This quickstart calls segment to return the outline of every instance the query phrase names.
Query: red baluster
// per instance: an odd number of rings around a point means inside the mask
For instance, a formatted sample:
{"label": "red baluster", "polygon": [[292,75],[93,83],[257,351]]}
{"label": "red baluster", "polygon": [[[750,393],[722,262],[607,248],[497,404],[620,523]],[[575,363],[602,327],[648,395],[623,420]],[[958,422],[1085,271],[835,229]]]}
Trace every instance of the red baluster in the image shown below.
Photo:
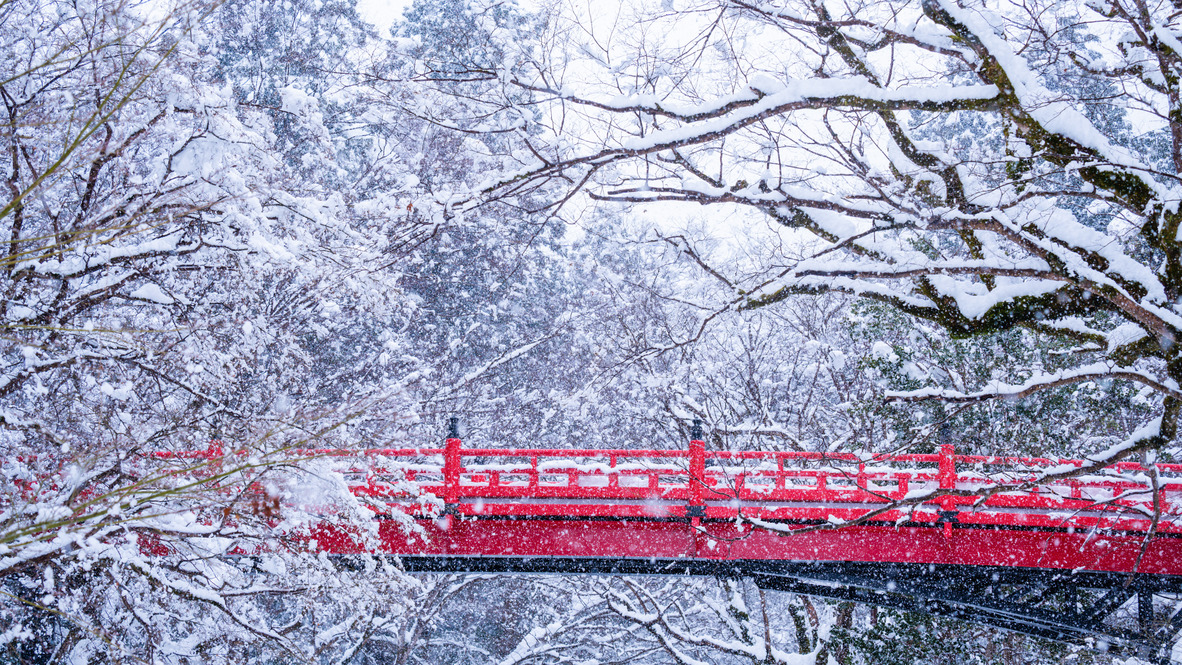
{"label": "red baluster", "polygon": [[[942,444],[940,447],[937,478],[940,490],[952,490],[956,488],[957,476],[955,465],[954,447],[950,444]],[[952,535],[952,523],[957,520],[955,509],[954,497],[947,495],[940,498],[941,513],[939,521],[943,523],[943,532],[946,538]]]}
{"label": "red baluster", "polygon": [[689,474],[688,503],[686,514],[690,519],[693,543],[693,556],[697,557],[703,554],[706,539],[701,524],[701,518],[705,516],[705,451],[700,420],[695,419],[691,431],[691,440],[689,444]]}
{"label": "red baluster", "polygon": [[458,433],[458,418],[452,417],[449,424],[449,436],[445,441],[443,477],[444,481],[443,497],[446,504],[451,505],[458,503],[460,491],[459,487],[462,464],[461,449],[462,443]]}
{"label": "red baluster", "polygon": [[706,442],[695,439],[689,442],[689,500],[690,506],[704,506],[706,493],[706,446]]}
{"label": "red baluster", "polygon": [[696,419],[692,433],[693,437],[689,443],[689,505],[694,506],[704,506],[705,486],[705,453],[704,442],[701,438],[701,422]]}
{"label": "red baluster", "polygon": [[955,467],[954,454],[954,447],[950,444],[942,444],[940,447],[938,467],[938,479],[940,489],[955,489],[957,476]]}

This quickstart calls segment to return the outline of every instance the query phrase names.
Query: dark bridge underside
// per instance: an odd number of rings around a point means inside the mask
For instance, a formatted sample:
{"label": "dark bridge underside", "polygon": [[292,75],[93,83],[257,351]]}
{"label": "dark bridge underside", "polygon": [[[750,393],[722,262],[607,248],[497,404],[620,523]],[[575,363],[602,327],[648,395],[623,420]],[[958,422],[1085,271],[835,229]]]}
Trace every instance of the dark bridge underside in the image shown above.
{"label": "dark bridge underside", "polygon": [[[583,515],[577,511],[621,509],[615,505],[554,503],[483,503],[476,501],[459,503],[438,519],[416,518],[420,532],[409,536],[399,520],[379,519],[376,543],[324,524],[312,536],[328,554],[353,555],[374,552],[400,556],[408,570],[432,572],[578,573],[636,575],[701,575],[750,577],[761,587],[946,616],[1095,649],[1169,663],[1169,646],[1182,626],[1178,600],[1182,593],[1182,537],[1157,537],[1148,542],[1142,533],[1115,530],[981,526],[951,520],[929,524],[868,522],[829,529],[798,521],[760,522],[755,529],[731,520],[675,516],[602,517]],[[524,510],[548,515],[488,514]]]}
{"label": "dark bridge underside", "polygon": [[1160,663],[1169,663],[1171,648],[1182,625],[1182,614],[1176,601],[1182,593],[1182,576],[1069,571],[1028,568],[939,564],[687,559],[581,557],[404,555],[400,557],[407,571],[539,574],[665,575],[733,576],[750,578],[762,588],[950,617],[1119,655],[1134,655]]}

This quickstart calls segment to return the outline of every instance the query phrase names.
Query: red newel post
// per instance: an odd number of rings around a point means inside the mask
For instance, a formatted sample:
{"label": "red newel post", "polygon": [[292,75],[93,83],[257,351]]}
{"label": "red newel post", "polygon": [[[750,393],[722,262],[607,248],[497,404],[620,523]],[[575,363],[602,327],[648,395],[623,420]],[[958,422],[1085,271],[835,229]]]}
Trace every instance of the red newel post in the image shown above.
{"label": "red newel post", "polygon": [[[941,444],[939,451],[937,479],[941,490],[950,490],[956,488],[957,475],[955,464],[955,454],[953,444]],[[940,498],[941,515],[940,520],[943,524],[943,532],[945,537],[950,537],[952,533],[952,523],[955,519],[955,506],[953,497],[946,495]]]}
{"label": "red newel post", "polygon": [[693,550],[691,556],[698,558],[705,553],[706,542],[707,538],[702,528],[701,521],[705,514],[705,447],[702,438],[702,420],[694,419],[691,430],[691,438],[689,445],[688,502],[686,513],[691,525]]}
{"label": "red newel post", "polygon": [[458,503],[459,495],[459,483],[462,466],[461,449],[462,442],[458,432],[458,417],[452,417],[449,421],[449,430],[448,437],[445,442],[443,478],[444,484],[443,497],[446,504],[451,505]]}
{"label": "red newel post", "polygon": [[940,489],[955,489],[957,477],[954,458],[954,447],[950,444],[942,444],[940,447],[938,467],[938,477]]}
{"label": "red newel post", "polygon": [[689,443],[689,505],[694,506],[704,506],[705,486],[705,450],[702,438],[702,421],[695,418],[691,432],[691,439]]}

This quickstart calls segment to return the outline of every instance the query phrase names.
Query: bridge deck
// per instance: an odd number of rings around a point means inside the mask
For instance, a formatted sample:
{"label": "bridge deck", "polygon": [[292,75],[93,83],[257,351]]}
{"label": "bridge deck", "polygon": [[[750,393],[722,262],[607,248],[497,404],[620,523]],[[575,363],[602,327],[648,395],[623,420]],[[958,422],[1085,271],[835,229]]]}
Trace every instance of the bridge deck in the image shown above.
{"label": "bridge deck", "polygon": [[[836,529],[789,534],[748,527],[742,530],[732,522],[703,521],[694,526],[689,520],[667,519],[614,520],[481,517],[459,518],[450,515],[438,520],[419,520],[425,535],[408,537],[394,521],[383,522],[379,527],[380,547],[333,527],[320,527],[315,536],[321,547],[332,553],[343,554],[375,550],[406,556],[490,557],[494,556],[637,559],[693,559],[731,561],[849,561],[1021,567],[1132,573],[1145,539],[1143,534],[1097,534],[1036,529],[953,528],[950,533],[930,526],[854,525]],[[1182,575],[1182,538],[1156,537],[1148,544],[1137,571],[1149,574]]]}

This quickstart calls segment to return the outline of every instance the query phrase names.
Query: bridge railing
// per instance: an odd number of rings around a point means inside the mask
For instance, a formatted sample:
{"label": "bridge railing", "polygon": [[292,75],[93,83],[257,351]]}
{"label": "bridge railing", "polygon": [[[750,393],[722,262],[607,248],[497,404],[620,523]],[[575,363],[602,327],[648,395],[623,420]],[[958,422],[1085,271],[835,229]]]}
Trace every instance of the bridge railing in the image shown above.
{"label": "bridge railing", "polygon": [[[423,511],[414,494],[428,493],[439,497],[451,512],[469,516],[577,517],[733,519],[737,517],[803,523],[847,522],[872,517],[876,522],[1006,527],[1101,528],[1145,532],[1158,513],[1158,533],[1182,533],[1182,464],[1157,464],[1152,471],[1134,462],[1122,462],[1073,477],[1046,480],[1046,474],[1084,466],[1084,460],[958,455],[949,444],[933,454],[876,454],[746,451],[708,451],[699,435],[683,449],[531,449],[465,448],[459,436],[450,436],[441,448],[309,449],[286,451],[288,457],[318,457],[333,460],[355,494],[392,510]],[[211,463],[209,469],[220,468],[223,459],[249,456],[245,451],[225,451],[217,440],[207,450],[153,453],[153,459]],[[1157,474],[1158,492],[1154,491],[1152,472]]]}
{"label": "bridge railing", "polygon": [[1084,466],[1084,460],[958,455],[948,444],[934,454],[870,455],[839,453],[743,451],[706,451],[702,439],[693,439],[685,450],[586,449],[465,449],[458,436],[447,439],[443,448],[351,451],[324,450],[316,452],[345,460],[355,493],[397,504],[400,494],[389,481],[407,481],[442,498],[452,511],[471,516],[606,516],[624,518],[660,517],[726,519],[739,517],[802,522],[843,522],[862,519],[872,512],[875,521],[898,523],[960,524],[997,527],[1100,528],[1146,531],[1156,510],[1163,516],[1157,532],[1182,533],[1182,464],[1158,464],[1159,490],[1157,507],[1149,470],[1136,463],[1123,462],[1076,477],[1045,480],[1047,473]]}

